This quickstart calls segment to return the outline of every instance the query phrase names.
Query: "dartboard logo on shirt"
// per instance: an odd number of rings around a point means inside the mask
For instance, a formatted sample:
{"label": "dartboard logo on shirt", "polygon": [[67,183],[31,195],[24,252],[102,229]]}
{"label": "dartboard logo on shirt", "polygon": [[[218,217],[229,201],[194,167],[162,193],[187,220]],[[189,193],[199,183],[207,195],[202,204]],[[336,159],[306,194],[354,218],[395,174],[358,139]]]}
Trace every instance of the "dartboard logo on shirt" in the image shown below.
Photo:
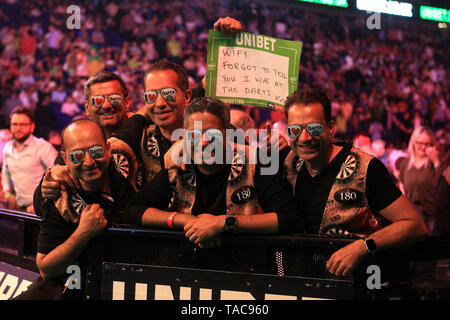
{"label": "dartboard logo on shirt", "polygon": [[347,157],[340,170],[336,178],[338,182],[343,183],[345,183],[352,179],[355,174],[359,168],[359,157],[358,155],[354,153],[350,153]]}
{"label": "dartboard logo on shirt", "polygon": [[156,138],[152,133],[147,139],[146,148],[143,149],[146,150],[149,155],[155,158],[159,158],[160,156],[160,152],[158,142]]}
{"label": "dartboard logo on shirt", "polygon": [[243,158],[239,152],[235,152],[234,155],[231,167],[230,173],[228,179],[228,184],[233,185],[237,184],[242,177],[246,167],[245,167]]}
{"label": "dartboard logo on shirt", "polygon": [[114,163],[119,173],[127,179],[128,179],[130,172],[130,166],[131,168],[130,162],[125,154],[117,150],[113,150],[115,151],[112,151],[112,155]]}
{"label": "dartboard logo on shirt", "polygon": [[85,202],[77,192],[70,197],[70,206],[72,210],[76,215],[81,216],[82,211],[83,211],[86,206],[86,204]]}

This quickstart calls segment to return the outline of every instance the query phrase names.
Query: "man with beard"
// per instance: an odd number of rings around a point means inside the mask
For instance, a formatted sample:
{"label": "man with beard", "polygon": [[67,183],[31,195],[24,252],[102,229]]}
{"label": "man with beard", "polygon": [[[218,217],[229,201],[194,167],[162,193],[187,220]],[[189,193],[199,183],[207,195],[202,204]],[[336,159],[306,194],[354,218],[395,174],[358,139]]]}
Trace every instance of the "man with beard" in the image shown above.
{"label": "man with beard", "polygon": [[2,181],[4,196],[8,203],[9,209],[24,210],[33,212],[33,194],[41,179],[46,169],[53,165],[57,152],[53,146],[42,138],[36,138],[33,134],[35,127],[33,112],[27,108],[23,107],[17,107],[10,113],[10,128],[13,139],[6,144],[3,150]]}

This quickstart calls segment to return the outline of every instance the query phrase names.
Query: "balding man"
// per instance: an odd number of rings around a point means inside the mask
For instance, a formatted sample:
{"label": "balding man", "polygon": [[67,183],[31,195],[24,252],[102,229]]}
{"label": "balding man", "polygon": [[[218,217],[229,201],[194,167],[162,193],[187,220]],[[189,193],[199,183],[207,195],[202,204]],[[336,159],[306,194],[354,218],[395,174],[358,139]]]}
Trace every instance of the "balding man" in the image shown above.
{"label": "balding man", "polygon": [[[79,256],[90,240],[102,232],[108,224],[120,221],[121,217],[121,211],[125,203],[134,193],[133,188],[111,163],[111,155],[109,143],[107,143],[105,134],[99,125],[90,119],[75,120],[62,131],[62,146],[61,155],[70,173],[80,181],[80,188],[71,192],[62,190],[58,199],[44,201],[40,186],[35,190],[34,203],[35,208],[42,217],[41,228],[38,241],[38,250],[36,261],[41,277],[46,281],[56,279],[55,283],[64,283],[64,276],[69,265],[75,264]],[[47,173],[43,180],[49,179],[49,173]],[[30,299],[40,298],[31,295]]]}

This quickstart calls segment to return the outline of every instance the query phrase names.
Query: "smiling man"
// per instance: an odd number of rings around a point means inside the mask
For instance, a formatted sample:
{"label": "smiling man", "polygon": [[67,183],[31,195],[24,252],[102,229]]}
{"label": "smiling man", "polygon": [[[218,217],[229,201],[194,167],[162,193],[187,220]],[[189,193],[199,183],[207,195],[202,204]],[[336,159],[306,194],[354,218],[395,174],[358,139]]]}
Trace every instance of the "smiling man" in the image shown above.
{"label": "smiling man", "polygon": [[146,72],[144,78],[144,100],[147,104],[139,110],[140,115],[136,115],[127,120],[121,128],[116,131],[110,140],[113,150],[122,157],[125,176],[130,178],[131,183],[138,189],[151,180],[157,172],[164,168],[164,155],[172,145],[171,136],[173,131],[183,127],[183,113],[192,96],[192,92],[189,88],[188,76],[181,66],[166,60],[161,60],[152,64]]}
{"label": "smiling man", "polygon": [[374,157],[354,147],[349,143],[339,143],[332,140],[335,130],[334,122],[331,118],[331,104],[328,98],[323,92],[313,89],[297,91],[287,98],[285,110],[288,121],[287,132],[291,149],[285,163],[287,177],[293,188],[295,198],[301,213],[304,217],[307,233],[359,239],[334,253],[326,264],[330,272],[339,276],[348,274],[361,260],[366,255],[382,249],[398,246],[417,240],[426,234],[426,228],[422,220],[409,201],[402,195],[382,163]]}
{"label": "smiling man", "polygon": [[[70,173],[80,181],[80,188],[71,191],[62,190],[59,197],[55,200],[43,200],[40,187],[36,188],[34,199],[34,205],[37,211],[42,217],[36,260],[37,266],[42,277],[19,299],[51,299],[54,290],[63,285],[67,276],[66,269],[69,265],[74,264],[88,243],[105,229],[107,225],[121,220],[121,213],[126,203],[134,194],[134,190],[127,180],[117,171],[115,166],[111,164],[111,157],[110,146],[102,129],[95,121],[88,119],[81,119],[71,123],[62,131],[62,149],[61,154]],[[49,179],[49,172],[44,176],[44,181]],[[42,286],[42,279],[46,280],[47,286]],[[44,288],[48,288],[49,292],[39,292]]]}
{"label": "smiling man", "polygon": [[86,99],[84,103],[87,115],[93,120],[99,124],[106,134],[107,138],[111,136],[113,132],[117,130],[128,117],[127,115],[131,101],[126,85],[122,79],[117,75],[110,72],[102,71],[89,78],[85,85],[84,91]]}

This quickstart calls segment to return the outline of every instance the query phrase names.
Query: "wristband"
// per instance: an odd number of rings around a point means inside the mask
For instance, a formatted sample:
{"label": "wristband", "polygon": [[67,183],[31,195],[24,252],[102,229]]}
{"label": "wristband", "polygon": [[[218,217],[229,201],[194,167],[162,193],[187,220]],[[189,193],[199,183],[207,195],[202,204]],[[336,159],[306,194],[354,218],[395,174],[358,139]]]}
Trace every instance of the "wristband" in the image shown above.
{"label": "wristband", "polygon": [[173,212],[168,218],[168,224],[169,228],[173,229],[174,227],[173,223],[174,217],[179,213],[177,212]]}

